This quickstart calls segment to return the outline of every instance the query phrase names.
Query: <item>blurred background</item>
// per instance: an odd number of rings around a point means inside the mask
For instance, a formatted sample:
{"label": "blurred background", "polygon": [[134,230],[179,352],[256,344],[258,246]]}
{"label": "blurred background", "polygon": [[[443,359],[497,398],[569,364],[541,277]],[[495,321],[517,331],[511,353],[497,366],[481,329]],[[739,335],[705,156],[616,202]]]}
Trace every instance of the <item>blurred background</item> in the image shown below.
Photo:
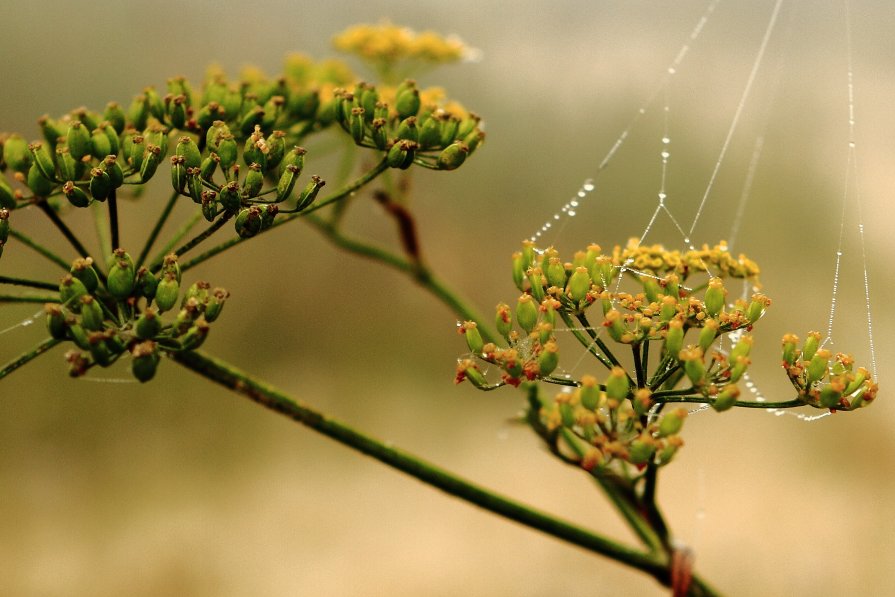
{"label": "blurred background", "polygon": [[[661,595],[667,592],[643,575],[457,501],[271,413],[166,361],[151,384],[128,383],[124,366],[69,380],[59,347],[0,383],[0,593],[11,595]],[[515,300],[508,257],[579,189],[652,93],[709,3],[704,0],[601,2],[372,2],[56,2],[3,3],[1,129],[37,139],[36,117],[119,101],[179,73],[198,83],[208,63],[217,62],[233,75],[247,62],[275,74],[289,51],[332,57],[330,36],[352,24],[381,20],[458,35],[483,53],[478,63],[444,67],[419,78],[422,85],[439,85],[486,120],[488,141],[458,172],[416,172],[413,203],[428,263],[489,317],[496,302]],[[895,184],[893,8],[883,0],[853,0],[851,7],[858,188],[849,190],[833,347],[870,363],[856,194],[861,198],[881,394],[873,408],[808,422],[758,411],[704,412],[687,419],[684,449],[660,477],[659,499],[678,538],[695,550],[696,570],[731,595],[882,595],[895,583],[894,444],[890,430],[894,319],[885,298],[892,287],[893,217],[888,194]],[[233,293],[205,348],[322,410],[486,486],[619,539],[634,540],[584,474],[555,462],[529,430],[508,423],[523,405],[522,394],[509,390],[485,394],[451,383],[456,356],[465,350],[452,313],[400,274],[335,251],[308,226],[293,223],[189,272]],[[753,376],[769,399],[789,398],[785,377],[778,369],[780,336],[827,328],[846,180],[848,112],[845,6],[838,0],[785,2],[754,85],[692,239],[699,245],[736,235],[735,247],[763,265],[762,282],[775,303],[757,330]],[[686,227],[694,219],[739,102],[774,5],[773,1],[720,2],[671,81],[634,127],[574,219],[546,239],[567,256],[590,241],[609,246],[642,234],[658,201],[666,101],[670,153],[665,202]],[[161,181],[138,203],[123,205],[123,244],[138,246],[168,192]],[[394,243],[392,222],[369,201],[357,201],[347,224],[352,231],[385,244]],[[8,361],[45,337],[41,320],[0,334],[0,362]],[[2,268],[52,278],[57,272],[11,241]],[[681,233],[661,214],[646,240],[681,247]],[[37,310],[34,305],[0,307],[0,330],[25,320]],[[736,216],[758,137],[764,141],[741,220]],[[35,237],[53,238],[38,214],[21,214]],[[310,156],[308,170],[327,177],[331,166]]]}

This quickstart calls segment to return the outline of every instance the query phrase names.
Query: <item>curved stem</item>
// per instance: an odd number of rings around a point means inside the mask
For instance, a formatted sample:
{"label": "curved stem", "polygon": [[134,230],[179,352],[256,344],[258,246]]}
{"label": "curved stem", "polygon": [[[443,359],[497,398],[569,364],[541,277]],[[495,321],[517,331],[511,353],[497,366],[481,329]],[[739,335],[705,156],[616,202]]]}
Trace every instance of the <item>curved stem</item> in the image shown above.
{"label": "curved stem", "polygon": [[457,316],[467,320],[476,321],[480,332],[485,342],[495,342],[496,335],[484,324],[485,320],[469,306],[427,268],[416,263],[408,261],[381,248],[365,244],[345,236],[334,225],[319,218],[312,216],[307,221],[338,247],[358,255],[371,259],[408,274],[421,286],[437,297],[440,301],[451,309]]}
{"label": "curved stem", "polygon": [[71,264],[50,250],[14,228],[9,230],[9,235],[13,237],[23,244],[34,250],[49,260],[55,263],[67,271],[71,268]]}
{"label": "curved stem", "polygon": [[110,236],[111,250],[113,251],[120,247],[119,226],[117,199],[116,190],[113,188],[107,200],[108,205],[109,217]]}
{"label": "curved stem", "polygon": [[304,405],[272,387],[247,375],[224,362],[197,351],[171,353],[171,358],[185,367],[253,401],[396,469],[459,498],[504,517],[643,571],[665,583],[669,582],[668,563],[530,507],[474,484],[411,454],[387,445],[381,441],[363,434]]}
{"label": "curved stem", "polygon": [[59,303],[59,298],[58,293],[56,296],[42,295],[12,295],[0,294],[0,304],[5,303]]}
{"label": "curved stem", "polygon": [[148,237],[140,254],[136,262],[136,270],[145,262],[150,250],[173,209],[180,194],[179,192],[174,191],[165,206]]}
{"label": "curved stem", "polygon": [[[786,408],[792,408],[806,406],[806,403],[796,398],[786,401],[768,402],[746,401],[738,401],[734,403],[734,407],[763,409]],[[712,404],[713,399],[701,395],[679,396],[659,396],[657,399],[655,393],[652,397],[659,403],[689,403]]]}
{"label": "curved stem", "polygon": [[52,338],[47,338],[34,348],[22,354],[8,363],[0,369],[0,381],[14,371],[50,349],[62,341]]}
{"label": "curved stem", "polygon": [[218,230],[232,218],[234,214],[233,212],[227,212],[212,223],[202,232],[176,250],[175,254],[179,257],[208,238]]}

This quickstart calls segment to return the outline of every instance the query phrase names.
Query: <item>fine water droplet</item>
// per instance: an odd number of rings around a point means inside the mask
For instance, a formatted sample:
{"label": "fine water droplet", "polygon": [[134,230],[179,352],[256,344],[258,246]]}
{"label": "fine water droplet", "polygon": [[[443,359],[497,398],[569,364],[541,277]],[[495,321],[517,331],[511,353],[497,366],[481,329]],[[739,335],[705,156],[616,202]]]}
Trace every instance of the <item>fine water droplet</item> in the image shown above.
{"label": "fine water droplet", "polygon": [[670,142],[670,138],[666,136],[662,138],[662,143],[665,144],[669,144]]}
{"label": "fine water droplet", "polygon": [[668,69],[668,73],[673,75],[674,74],[676,73],[676,69],[673,67],[669,67]]}
{"label": "fine water droplet", "polygon": [[842,251],[836,251],[836,255],[838,256],[842,256]]}
{"label": "fine water droplet", "polygon": [[588,192],[592,191],[594,188],[594,184],[591,182],[586,182],[583,187],[584,190]]}
{"label": "fine water droplet", "polygon": [[641,108],[637,111],[641,114],[644,114],[646,112],[645,108]]}
{"label": "fine water droplet", "polygon": [[577,207],[579,204],[579,202],[575,200],[574,200],[570,202],[569,206],[572,207]]}
{"label": "fine water droplet", "polygon": [[584,191],[579,191],[577,194],[578,197],[580,198],[584,198],[586,194]]}
{"label": "fine water droplet", "polygon": [[670,155],[670,152],[666,151],[661,152],[661,156],[663,159],[667,159]]}
{"label": "fine water droplet", "polygon": [[553,218],[555,219],[553,220],[559,220],[560,218],[560,214],[554,214]]}
{"label": "fine water droplet", "polygon": [[848,143],[850,148],[855,148],[855,144],[856,145],[854,141],[852,141]]}
{"label": "fine water droplet", "polygon": [[569,217],[574,217],[576,214],[576,212],[572,210],[571,209],[568,213]]}

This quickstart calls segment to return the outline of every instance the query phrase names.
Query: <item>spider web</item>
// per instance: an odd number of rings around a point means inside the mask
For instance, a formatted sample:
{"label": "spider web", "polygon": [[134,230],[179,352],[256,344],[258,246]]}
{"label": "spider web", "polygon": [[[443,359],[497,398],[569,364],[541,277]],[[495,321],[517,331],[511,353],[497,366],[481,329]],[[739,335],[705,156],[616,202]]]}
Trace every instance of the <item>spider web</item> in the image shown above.
{"label": "spider web", "polygon": [[[694,235],[702,218],[718,200],[713,192],[719,174],[731,147],[745,108],[752,98],[755,83],[765,65],[770,41],[777,33],[784,0],[776,0],[768,16],[750,68],[710,175],[693,215],[688,217],[682,214],[685,206],[677,205],[666,188],[670,165],[672,139],[669,124],[672,112],[670,90],[679,71],[721,1],[711,0],[660,79],[655,89],[639,107],[599,163],[593,176],[585,181],[574,195],[529,237],[542,246],[549,239],[557,239],[583,206],[597,195],[597,178],[617,156],[634,129],[661,98],[660,181],[655,197],[656,204],[639,238],[640,243],[644,242],[661,219],[666,219],[679,237],[678,243],[691,250],[696,249]],[[826,334],[823,344],[833,346],[838,311],[847,237],[851,231],[857,236],[858,253],[855,260],[861,272],[867,339],[871,374],[878,380],[874,341],[871,296],[858,170],[858,152],[856,139],[855,93],[850,0],[843,0],[845,45],[847,102],[843,111],[847,114],[848,130],[844,177],[832,276],[832,286]],[[784,68],[786,52],[780,49],[761,119],[763,124],[755,138],[744,181],[727,239],[729,249],[738,240],[747,211],[753,183],[765,145],[765,133]],[[746,374],[743,379],[745,388],[756,402],[767,400],[756,382]],[[792,415],[803,421],[815,421],[830,414],[809,415],[782,409],[766,409],[774,415]],[[793,28],[795,9],[791,7],[783,47],[788,47]],[[569,377],[586,360],[586,353],[566,371]],[[742,295],[747,298],[754,290],[744,281]],[[739,337],[735,332],[726,341],[732,345]],[[705,411],[708,405],[701,405],[690,412]],[[850,223],[848,214],[855,214],[857,222]],[[599,326],[595,330],[598,338],[604,327]],[[623,265],[622,270],[635,271]],[[570,328],[555,331],[574,331]]]}

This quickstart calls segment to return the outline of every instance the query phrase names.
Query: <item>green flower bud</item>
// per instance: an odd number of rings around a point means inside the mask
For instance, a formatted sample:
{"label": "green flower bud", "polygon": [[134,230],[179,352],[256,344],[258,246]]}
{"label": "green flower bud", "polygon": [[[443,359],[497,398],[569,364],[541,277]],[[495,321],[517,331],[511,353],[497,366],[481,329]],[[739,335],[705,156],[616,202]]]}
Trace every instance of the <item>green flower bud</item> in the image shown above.
{"label": "green flower bud", "polygon": [[136,273],[134,267],[133,262],[127,259],[115,259],[109,271],[106,285],[109,292],[116,300],[123,301],[130,297],[134,290],[136,279]]}
{"label": "green flower bud", "polygon": [[163,155],[162,151],[160,147],[152,144],[148,144],[143,159],[140,170],[141,181],[144,183],[151,179],[162,159]]}
{"label": "green flower bud", "polygon": [[219,316],[223,308],[225,302],[229,295],[227,291],[221,288],[215,288],[208,296],[205,308],[204,318],[210,323],[216,320]]}
{"label": "green flower bud", "polygon": [[708,319],[703,322],[703,327],[699,334],[698,345],[704,354],[708,352],[709,348],[716,338],[719,327],[719,325],[717,321],[713,319]]}
{"label": "green flower bud", "polygon": [[157,276],[150,271],[147,267],[142,266],[137,270],[136,277],[136,295],[139,297],[145,297],[149,302],[155,297],[159,281]]}
{"label": "green flower bud", "polygon": [[457,330],[464,335],[470,352],[480,355],[484,346],[484,341],[479,331],[475,322],[471,321],[465,321]]}
{"label": "green flower bud", "polygon": [[214,101],[211,101],[200,108],[195,118],[198,125],[201,129],[206,130],[212,127],[213,123],[224,116],[224,112],[219,103]]}
{"label": "green flower bud", "polygon": [[204,189],[202,183],[200,169],[198,168],[188,168],[186,171],[186,190],[193,202],[201,205],[201,196]]}
{"label": "green flower bud", "polygon": [[15,195],[4,177],[0,172],[0,209],[13,210],[16,206],[16,202]]}
{"label": "green flower bud", "polygon": [[459,129],[460,122],[456,117],[450,115],[440,120],[441,128],[440,134],[441,138],[441,145],[446,147],[451,144],[456,140],[456,136]]}
{"label": "green flower bud", "polygon": [[220,162],[219,156],[216,153],[212,152],[201,162],[200,169],[200,177],[204,180],[211,181],[214,175],[215,170]]}
{"label": "green flower bud", "polygon": [[78,120],[70,122],[66,138],[66,143],[72,156],[76,159],[79,160],[85,156],[90,155],[92,148],[91,137],[85,125]]}
{"label": "green flower bud", "polygon": [[144,383],[152,379],[156,373],[159,361],[159,357],[156,343],[150,340],[135,345],[131,350],[132,359],[131,366],[132,373],[137,380]]}
{"label": "green flower bud", "polygon": [[403,140],[397,140],[389,150],[387,156],[387,162],[389,167],[403,169],[409,168],[413,161],[417,144],[411,141]]}
{"label": "green flower bud", "polygon": [[47,316],[47,329],[53,339],[62,340],[67,339],[67,330],[64,313],[60,306],[54,303],[48,303],[44,305],[44,310]]}
{"label": "green flower bud", "polygon": [[7,166],[15,172],[26,173],[32,165],[32,156],[28,148],[28,144],[19,134],[11,134],[3,143],[3,160]]}
{"label": "green flower bud", "polygon": [[464,162],[469,153],[469,149],[461,140],[448,145],[439,155],[437,161],[438,168],[442,170],[453,170],[460,167]]}
{"label": "green flower bud", "polygon": [[268,204],[262,208],[261,214],[262,230],[264,230],[272,226],[275,220],[276,215],[279,213],[279,207],[275,204]]}
{"label": "green flower bud", "polygon": [[463,137],[463,142],[468,148],[470,155],[485,141],[485,133],[477,129],[475,129],[467,135]]}
{"label": "green flower bud", "polygon": [[127,156],[127,162],[131,167],[133,171],[138,172],[141,170],[146,148],[146,142],[144,136],[140,135],[133,135],[129,140],[129,152]]}
{"label": "green flower bud", "polygon": [[842,384],[833,382],[826,385],[821,389],[818,401],[820,405],[825,408],[834,408],[839,406],[842,396]]}
{"label": "green flower bud", "polygon": [[503,337],[507,338],[512,328],[512,317],[510,307],[504,303],[499,303],[496,308],[496,315],[495,322],[497,330]]}
{"label": "green flower bud", "polygon": [[190,136],[183,136],[179,138],[175,151],[175,156],[182,156],[184,167],[199,167],[202,162],[202,156],[197,144]]}
{"label": "green flower bud", "polygon": [[441,126],[439,120],[431,116],[420,121],[421,123],[417,128],[419,129],[418,140],[422,150],[424,150],[441,145]]}
{"label": "green flower bud", "polygon": [[625,399],[628,395],[630,385],[626,372],[620,367],[616,366],[611,369],[609,376],[606,381],[606,394],[608,398],[619,400]]}
{"label": "green flower bud", "polygon": [[93,168],[90,172],[91,178],[89,184],[89,190],[94,199],[101,201],[105,201],[113,189],[110,178],[106,172],[100,168]]}
{"label": "green flower bud", "polygon": [[263,186],[264,178],[261,165],[253,162],[249,165],[249,169],[246,175],[242,188],[242,192],[245,197],[252,198],[259,195]]}
{"label": "green flower bud", "polygon": [[797,346],[799,342],[799,338],[792,334],[785,334],[782,341],[783,347],[783,361],[788,365],[793,365],[800,356]]}
{"label": "green flower bud", "polygon": [[601,391],[596,379],[592,376],[588,375],[584,375],[580,381],[579,396],[582,406],[590,411],[594,411],[598,408],[600,401]]}
{"label": "green flower bud", "polygon": [[371,123],[371,135],[374,145],[381,150],[385,150],[388,146],[388,135],[386,125],[386,120],[382,118],[375,118]]}
{"label": "green flower bud", "polygon": [[103,160],[100,166],[108,175],[113,189],[116,189],[122,186],[124,182],[124,174],[120,166],[117,161],[117,156],[113,155],[107,155]]}
{"label": "green flower bud", "polygon": [[221,120],[215,120],[206,131],[206,141],[205,146],[207,150],[215,152],[220,155],[219,146],[220,140],[226,135],[231,135],[232,139],[231,131],[225,122]]}
{"label": "green flower bud", "polygon": [[682,428],[684,419],[687,417],[687,410],[683,408],[679,408],[669,412],[664,413],[660,418],[658,432],[659,437],[666,437],[678,434]]}
{"label": "green flower bud", "polygon": [[81,281],[70,274],[66,274],[61,280],[59,289],[60,293],[60,298],[63,305],[67,305],[72,311],[78,312],[80,309],[80,297],[88,294],[87,288]]}
{"label": "green flower bud", "polygon": [[753,337],[745,335],[744,334],[730,352],[730,360],[733,361],[740,357],[748,357],[753,343]]}
{"label": "green flower bud", "polygon": [[705,377],[705,368],[702,351],[698,348],[690,348],[680,352],[680,360],[684,362],[684,369],[687,376],[693,385],[698,387],[702,385]]}
{"label": "green flower bud", "polygon": [[67,130],[62,128],[57,120],[51,119],[47,114],[38,119],[38,123],[50,150],[54,150],[59,142],[60,138],[64,138]]}
{"label": "green flower bud", "polygon": [[522,253],[521,252],[517,252],[512,255],[512,275],[514,283],[520,291],[524,290],[523,283],[525,275],[525,269],[526,269]]}
{"label": "green flower bud", "polygon": [[808,336],[804,344],[802,351],[802,359],[806,361],[812,360],[819,346],[821,336],[819,332],[809,332]]}
{"label": "green flower bud", "polygon": [[254,236],[260,232],[262,227],[261,214],[261,210],[256,206],[250,206],[250,207],[240,210],[235,219],[235,228],[238,235],[242,238],[249,238]]}
{"label": "green flower bud", "polygon": [[72,319],[66,321],[66,325],[67,337],[71,339],[75,344],[75,345],[84,350],[88,350],[90,345],[89,343],[87,333],[81,325]]}
{"label": "green flower bud", "polygon": [[111,141],[103,129],[97,128],[92,131],[90,137],[90,155],[97,159],[101,159],[108,155],[116,153],[113,149]]}
{"label": "green flower bud", "polygon": [[304,157],[307,152],[304,148],[295,145],[291,150],[286,153],[280,165],[280,174],[284,173],[288,166],[293,165],[298,168],[298,173],[300,173],[304,166]]}
{"label": "green flower bud", "polygon": [[515,312],[517,322],[520,326],[527,334],[532,332],[538,320],[538,308],[531,296],[532,295],[524,294],[518,300]]}
{"label": "green flower bud", "polygon": [[143,129],[146,125],[149,114],[149,108],[147,98],[145,94],[135,96],[128,109],[127,116],[127,121],[131,123],[136,129]]}
{"label": "green flower bud", "polygon": [[312,175],[311,180],[305,187],[296,202],[295,211],[300,212],[309,207],[315,200],[320,190],[326,183],[318,175]]}
{"label": "green flower bud", "polygon": [[576,422],[574,408],[567,402],[560,402],[558,406],[563,426],[570,428],[574,426]]}
{"label": "green flower bud", "polygon": [[111,125],[117,134],[121,134],[125,127],[126,117],[125,112],[117,102],[109,102],[107,105],[102,118]]}
{"label": "green flower bud", "polygon": [[239,184],[235,181],[231,181],[222,187],[220,192],[219,199],[220,203],[225,210],[229,212],[236,212],[241,206],[241,199],[239,193]]}
{"label": "green flower bud", "polygon": [[38,169],[43,177],[52,182],[56,179],[56,167],[48,149],[40,142],[28,144],[28,148],[32,155],[33,163]]}
{"label": "green flower bud", "polygon": [[286,108],[289,114],[297,120],[308,120],[314,117],[320,106],[319,90],[314,89],[309,89],[290,94],[288,99]]}
{"label": "green flower bud", "polygon": [[180,290],[180,286],[177,275],[172,271],[166,272],[158,283],[155,296],[155,303],[159,313],[162,313],[171,309],[176,305]]}
{"label": "green flower bud", "polygon": [[591,279],[586,267],[578,266],[569,278],[566,288],[567,295],[574,301],[579,302],[584,300],[591,287]]}
{"label": "green flower bud", "polygon": [[147,307],[140,316],[135,323],[134,330],[137,337],[142,340],[153,339],[162,331],[163,325],[156,308],[151,307]]}
{"label": "green flower bud", "polygon": [[712,408],[718,412],[722,412],[731,408],[735,405],[740,394],[738,387],[734,385],[729,385],[722,390],[714,399],[711,404]]}
{"label": "green flower bud", "polygon": [[210,327],[204,318],[200,316],[194,325],[193,324],[181,338],[182,350],[194,350],[200,347],[208,335]]}
{"label": "green flower bud", "polygon": [[83,162],[75,160],[70,154],[67,147],[60,147],[56,149],[56,162],[59,169],[61,180],[80,180],[84,172],[86,166]]}
{"label": "green flower bud", "polygon": [[74,185],[73,181],[68,181],[63,185],[62,190],[68,200],[73,206],[81,208],[86,207],[90,204],[91,198],[84,190]]}
{"label": "green flower bud", "polygon": [[29,189],[33,192],[35,196],[41,197],[45,197],[52,193],[54,186],[52,182],[45,178],[36,164],[32,164],[28,171],[26,182]]}
{"label": "green flower bud", "polygon": [[821,380],[828,374],[828,362],[831,355],[830,351],[823,349],[818,349],[809,362],[807,369],[807,383],[812,384]]}
{"label": "green flower bud", "polygon": [[93,260],[90,256],[83,258],[79,258],[73,261],[70,271],[71,275],[82,282],[85,287],[87,292],[91,293],[95,292],[99,285],[99,278],[93,266]]}
{"label": "green flower bud", "polygon": [[396,131],[396,137],[399,139],[404,139],[417,143],[419,139],[419,129],[417,126],[417,118],[414,116],[409,116],[400,122]]}
{"label": "green flower bud", "polygon": [[648,463],[652,458],[655,451],[655,445],[650,436],[644,435],[639,438],[633,440],[628,447],[629,454],[628,459],[632,464],[639,465]]}
{"label": "green flower bud", "polygon": [[203,191],[201,195],[201,208],[203,216],[208,222],[212,222],[217,216],[219,212],[218,206],[217,193],[213,191]]}
{"label": "green flower bud", "polygon": [[555,370],[558,365],[558,345],[553,341],[549,341],[544,344],[538,358],[539,374],[542,376],[548,376]]}
{"label": "green flower bud", "polygon": [[730,375],[729,382],[737,382],[743,375],[751,362],[747,357],[741,356],[730,362],[734,363],[730,369]]}
{"label": "green flower bud", "polygon": [[725,301],[726,291],[723,286],[723,281],[719,278],[712,278],[708,283],[708,287],[705,293],[704,301],[706,312],[712,317],[716,317],[723,309]]}
{"label": "green flower bud", "polygon": [[166,108],[168,120],[175,129],[183,129],[186,123],[186,97],[183,95],[177,95],[170,99]]}
{"label": "green flower bud", "polygon": [[5,208],[0,208],[0,243],[4,243],[7,241],[9,232],[9,210]]}
{"label": "green flower bud", "polygon": [[869,371],[862,367],[859,368],[852,381],[847,386],[843,392],[845,395],[850,396],[862,386],[869,376]]}
{"label": "green flower bud", "polygon": [[670,321],[668,325],[668,329],[666,333],[664,350],[666,355],[670,356],[677,361],[680,352],[683,347],[683,340],[684,336],[683,325],[683,321],[677,318]]}
{"label": "green flower bud", "polygon": [[348,121],[348,129],[356,144],[362,144],[365,136],[365,120],[364,116],[365,112],[364,108],[360,107],[355,107],[351,109]]}
{"label": "green flower bud", "polygon": [[268,137],[266,141],[268,146],[267,161],[267,169],[273,169],[279,166],[286,154],[286,145],[285,141],[286,133],[275,129]]}
{"label": "green flower bud", "polygon": [[267,154],[269,150],[265,139],[259,127],[256,127],[255,131],[246,139],[243,151],[243,159],[246,165],[250,165],[254,163],[258,164],[262,170],[266,170],[267,160]]}
{"label": "green flower bud", "polygon": [[634,412],[639,416],[645,416],[648,414],[654,403],[652,399],[650,390],[647,388],[639,388],[635,390],[633,398],[631,400]]}
{"label": "green flower bud", "polygon": [[298,177],[299,169],[293,165],[288,165],[278,181],[277,190],[276,201],[281,202],[290,198],[292,192]]}
{"label": "green flower bud", "polygon": [[561,261],[558,257],[550,257],[546,270],[547,281],[550,286],[554,286],[560,288],[564,288],[566,284],[566,271]]}
{"label": "green flower bud", "polygon": [[610,336],[614,341],[622,343],[628,342],[631,339],[627,328],[623,320],[624,318],[621,312],[616,309],[610,309],[605,315],[603,324],[606,328]]}
{"label": "green flower bud", "polygon": [[542,270],[536,267],[532,267],[527,270],[527,276],[529,280],[531,293],[533,297],[539,301],[543,301],[545,297],[545,288],[546,281],[544,278]]}
{"label": "green flower bud", "polygon": [[410,116],[415,116],[419,111],[421,104],[418,90],[414,87],[409,87],[398,91],[396,98],[395,107],[399,117],[402,120]]}
{"label": "green flower bud", "polygon": [[81,307],[80,311],[81,317],[81,324],[85,330],[92,331],[101,331],[104,327],[104,316],[102,308],[96,299],[92,296],[88,294],[80,297]]}
{"label": "green flower bud", "polygon": [[157,120],[162,121],[165,116],[165,107],[162,99],[154,87],[151,86],[144,89],[146,100],[150,114]]}
{"label": "green flower bud", "polygon": [[172,186],[176,192],[183,193],[187,182],[186,168],[184,164],[185,160],[184,156],[175,155],[170,158],[171,166],[171,176]]}

